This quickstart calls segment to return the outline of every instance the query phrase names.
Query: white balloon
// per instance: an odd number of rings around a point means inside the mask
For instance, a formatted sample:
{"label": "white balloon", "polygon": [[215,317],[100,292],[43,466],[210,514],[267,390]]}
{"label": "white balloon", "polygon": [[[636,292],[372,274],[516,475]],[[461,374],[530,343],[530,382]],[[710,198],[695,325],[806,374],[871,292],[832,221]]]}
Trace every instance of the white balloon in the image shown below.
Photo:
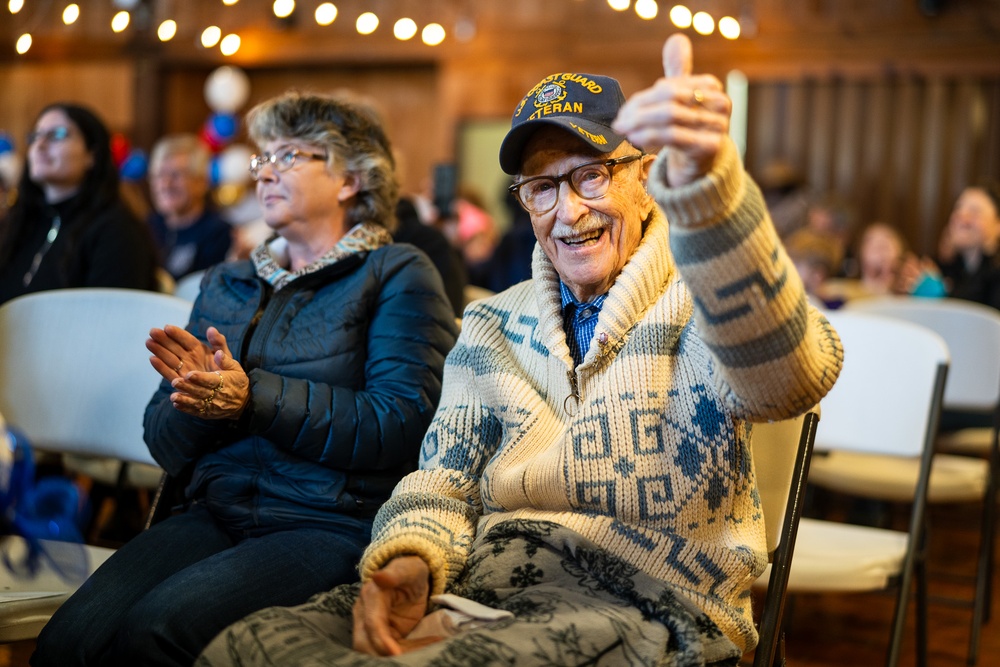
{"label": "white balloon", "polygon": [[242,69],[230,66],[221,66],[214,70],[206,80],[204,88],[204,97],[210,108],[217,113],[233,114],[245,104],[249,96],[250,88],[249,78]]}
{"label": "white balloon", "polygon": [[250,181],[249,166],[252,151],[248,146],[241,144],[233,144],[223,150],[218,156],[219,184],[241,185]]}

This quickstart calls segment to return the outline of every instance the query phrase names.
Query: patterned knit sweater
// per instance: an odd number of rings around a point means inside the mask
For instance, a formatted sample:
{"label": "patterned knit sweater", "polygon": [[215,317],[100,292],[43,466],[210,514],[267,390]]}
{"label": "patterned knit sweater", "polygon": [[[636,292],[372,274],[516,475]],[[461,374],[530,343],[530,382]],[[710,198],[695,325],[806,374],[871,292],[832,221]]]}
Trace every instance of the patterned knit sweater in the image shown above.
{"label": "patterned knit sweater", "polygon": [[748,650],[757,643],[748,589],[767,563],[764,526],[749,450],[750,422],[787,418],[814,406],[832,386],[842,365],[842,346],[828,322],[807,303],[801,283],[778,240],[756,185],[745,175],[733,145],[727,142],[710,175],[686,187],[668,189],[663,178],[663,156],[654,164],[649,189],[667,215],[655,210],[638,248],[610,290],[599,317],[594,339],[582,364],[574,369],[561,318],[558,274],[536,245],[532,279],[466,309],[461,336],[447,359],[442,400],[423,443],[420,469],[403,479],[376,518],[372,542],[361,563],[363,580],[397,554],[418,554],[430,564],[433,593],[443,592],[458,577],[476,534],[510,518],[551,521],[566,526],[646,572],[674,585],[703,609],[738,647]]}

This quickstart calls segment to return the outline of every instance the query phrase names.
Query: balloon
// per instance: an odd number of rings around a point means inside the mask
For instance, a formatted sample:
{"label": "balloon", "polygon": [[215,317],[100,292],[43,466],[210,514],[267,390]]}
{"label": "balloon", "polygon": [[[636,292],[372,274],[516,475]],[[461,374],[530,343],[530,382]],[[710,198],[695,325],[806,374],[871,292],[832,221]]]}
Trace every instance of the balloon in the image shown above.
{"label": "balloon", "polygon": [[13,151],[14,146],[12,137],[8,133],[4,132],[0,132],[0,155]]}
{"label": "balloon", "polygon": [[120,133],[112,134],[110,146],[112,157],[116,166],[120,168],[130,152],[131,146],[129,139]]}
{"label": "balloon", "polygon": [[209,166],[209,180],[211,187],[215,187],[219,185],[221,181],[221,159],[219,155],[212,156]]}
{"label": "balloon", "polygon": [[243,70],[232,66],[221,66],[213,71],[207,78],[204,88],[204,97],[209,107],[218,114],[232,114],[239,110],[246,102],[249,96],[250,88],[249,78]]}
{"label": "balloon", "polygon": [[217,153],[224,147],[225,143],[222,139],[217,136],[211,128],[209,123],[206,122],[199,133],[199,138],[208,148],[213,153]]}
{"label": "balloon", "polygon": [[253,152],[248,146],[240,144],[234,144],[222,151],[218,158],[218,184],[238,185],[247,183],[251,180],[249,172],[249,163]]}
{"label": "balloon", "polygon": [[120,166],[119,171],[121,178],[126,181],[136,181],[140,180],[146,176],[148,165],[148,160],[145,152],[140,149],[135,149],[130,152]]}
{"label": "balloon", "polygon": [[225,142],[231,141],[237,131],[237,118],[231,114],[217,113],[211,116],[208,122],[210,128],[214,135]]}

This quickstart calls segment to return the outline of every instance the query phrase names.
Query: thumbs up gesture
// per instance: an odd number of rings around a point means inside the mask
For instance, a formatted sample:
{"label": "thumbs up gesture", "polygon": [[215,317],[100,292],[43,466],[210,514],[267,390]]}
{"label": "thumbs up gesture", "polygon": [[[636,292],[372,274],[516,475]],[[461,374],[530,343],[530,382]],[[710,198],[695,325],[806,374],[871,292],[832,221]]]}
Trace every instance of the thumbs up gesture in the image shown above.
{"label": "thumbs up gesture", "polygon": [[675,33],[665,42],[663,50],[664,76],[652,86],[631,96],[621,109],[613,125],[615,131],[626,136],[632,144],[653,154],[667,147],[667,178],[669,185],[675,187],[688,184],[708,173],[728,132],[732,104],[720,81],[713,75],[692,75],[692,46],[687,36]]}

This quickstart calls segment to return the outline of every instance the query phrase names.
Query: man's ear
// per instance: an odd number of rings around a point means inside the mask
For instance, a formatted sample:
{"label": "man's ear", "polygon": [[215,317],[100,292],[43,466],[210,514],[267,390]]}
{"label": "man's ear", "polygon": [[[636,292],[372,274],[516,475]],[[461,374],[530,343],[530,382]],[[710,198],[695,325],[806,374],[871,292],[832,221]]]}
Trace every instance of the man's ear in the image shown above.
{"label": "man's ear", "polygon": [[361,184],[360,179],[356,174],[347,174],[343,184],[338,194],[338,201],[342,202],[346,201],[357,194],[359,192]]}
{"label": "man's ear", "polygon": [[650,154],[646,154],[640,159],[641,179],[644,189],[647,185],[648,181],[651,172],[652,166],[656,159],[656,155]]}

